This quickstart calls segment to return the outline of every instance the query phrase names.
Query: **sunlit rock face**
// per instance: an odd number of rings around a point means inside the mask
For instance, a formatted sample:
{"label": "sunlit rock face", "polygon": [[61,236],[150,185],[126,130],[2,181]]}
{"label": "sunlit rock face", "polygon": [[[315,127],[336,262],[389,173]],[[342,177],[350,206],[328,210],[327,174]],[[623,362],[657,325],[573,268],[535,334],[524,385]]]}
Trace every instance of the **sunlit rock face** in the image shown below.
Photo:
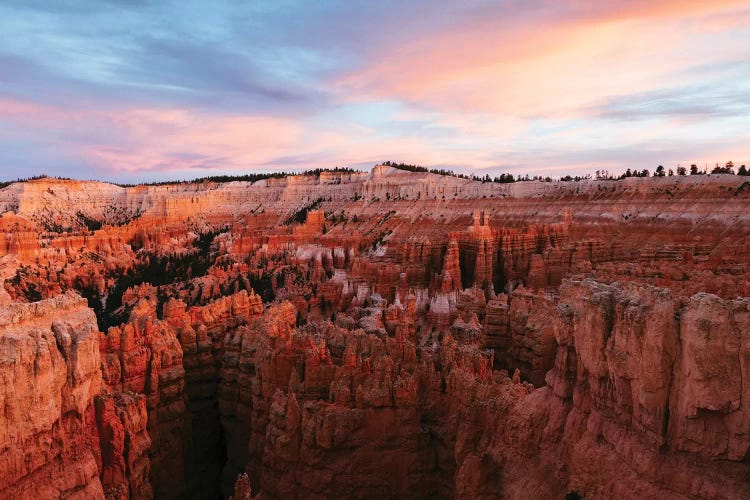
{"label": "sunlit rock face", "polygon": [[750,308],[748,192],[738,177],[726,175],[602,181],[498,184],[378,166],[370,173],[327,172],[257,181],[124,187],[98,183],[44,179],[11,185],[0,191],[0,403],[0,498],[562,498],[573,491],[584,498],[750,498]]}
{"label": "sunlit rock face", "polygon": [[1,392],[3,410],[0,425],[1,460],[0,481],[0,495],[4,498],[55,498],[59,496],[103,497],[104,492],[99,472],[100,444],[95,408],[95,401],[102,389],[96,318],[83,299],[71,293],[33,304],[14,303],[0,308],[0,373],[2,377]]}

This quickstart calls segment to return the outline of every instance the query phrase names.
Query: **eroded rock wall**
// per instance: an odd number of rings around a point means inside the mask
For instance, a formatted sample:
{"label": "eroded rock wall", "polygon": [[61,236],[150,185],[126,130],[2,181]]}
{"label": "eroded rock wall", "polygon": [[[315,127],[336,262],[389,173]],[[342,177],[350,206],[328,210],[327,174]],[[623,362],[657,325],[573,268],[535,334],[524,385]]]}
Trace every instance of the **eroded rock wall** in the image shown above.
{"label": "eroded rock wall", "polygon": [[72,294],[33,304],[13,304],[0,307],[0,404],[3,408],[0,424],[0,498],[101,498],[104,494],[99,475],[100,454],[94,400],[101,387],[101,374],[99,367],[98,334],[95,317],[83,299]]}

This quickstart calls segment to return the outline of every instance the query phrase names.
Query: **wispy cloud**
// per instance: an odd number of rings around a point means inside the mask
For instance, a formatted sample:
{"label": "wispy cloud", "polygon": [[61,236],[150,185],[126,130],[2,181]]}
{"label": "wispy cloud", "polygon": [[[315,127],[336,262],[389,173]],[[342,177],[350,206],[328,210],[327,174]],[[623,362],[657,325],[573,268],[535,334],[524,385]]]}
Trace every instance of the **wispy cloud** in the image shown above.
{"label": "wispy cloud", "polygon": [[398,2],[266,0],[243,5],[233,2],[68,1],[55,3],[11,0],[0,5],[0,29],[4,34],[0,63],[0,177],[27,175],[25,170],[120,179],[156,178],[204,172],[362,165],[388,158],[467,170],[561,173],[599,168],[645,168],[683,161],[717,161],[743,154],[750,119],[749,82],[750,10],[743,0],[600,1],[453,1],[417,0]]}
{"label": "wispy cloud", "polygon": [[720,117],[740,117],[750,115],[750,89],[731,89],[708,87],[690,87],[671,90],[649,92],[613,98],[604,103],[591,108],[591,112],[595,116],[616,120],[635,120],[659,117],[679,119],[710,119]]}

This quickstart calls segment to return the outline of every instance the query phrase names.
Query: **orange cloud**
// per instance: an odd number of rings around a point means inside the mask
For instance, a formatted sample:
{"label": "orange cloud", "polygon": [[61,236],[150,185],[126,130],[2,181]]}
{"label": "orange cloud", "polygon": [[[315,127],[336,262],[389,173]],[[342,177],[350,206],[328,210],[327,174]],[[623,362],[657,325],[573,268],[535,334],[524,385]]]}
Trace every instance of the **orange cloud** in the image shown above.
{"label": "orange cloud", "polygon": [[[576,17],[561,20],[539,19],[505,25],[494,19],[458,26],[408,43],[362,70],[348,75],[337,82],[339,88],[357,97],[398,99],[453,113],[458,112],[506,114],[517,117],[563,114],[569,116],[584,105],[609,97],[650,90],[675,81],[675,74],[697,64],[714,63],[745,57],[740,47],[717,47],[713,40],[701,40],[695,26],[727,15],[743,3],[738,1],[705,2],[693,1],[668,1],[664,2],[605,2],[590,8],[588,2],[574,2],[572,7],[579,7]],[[680,84],[690,83],[683,74]]]}
{"label": "orange cloud", "polygon": [[748,6],[744,0],[663,0],[659,1],[643,0],[625,1],[613,0],[597,2],[589,2],[585,0],[575,0],[567,2],[578,10],[597,12],[602,19],[617,20],[628,18],[666,18],[706,16]]}

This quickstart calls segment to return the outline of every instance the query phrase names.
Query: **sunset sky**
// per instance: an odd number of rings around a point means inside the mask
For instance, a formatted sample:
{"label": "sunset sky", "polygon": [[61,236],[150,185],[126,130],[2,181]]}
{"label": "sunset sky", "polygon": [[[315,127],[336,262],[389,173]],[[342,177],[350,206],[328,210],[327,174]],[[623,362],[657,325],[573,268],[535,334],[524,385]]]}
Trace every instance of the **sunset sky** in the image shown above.
{"label": "sunset sky", "polygon": [[747,0],[655,1],[560,0],[270,1],[238,2],[61,1],[4,0],[0,5],[0,179],[42,174],[120,181],[178,179],[217,174],[343,166],[366,169],[388,159],[485,175],[506,172],[557,176],[606,169],[614,171],[730,161],[750,163],[750,13]]}

